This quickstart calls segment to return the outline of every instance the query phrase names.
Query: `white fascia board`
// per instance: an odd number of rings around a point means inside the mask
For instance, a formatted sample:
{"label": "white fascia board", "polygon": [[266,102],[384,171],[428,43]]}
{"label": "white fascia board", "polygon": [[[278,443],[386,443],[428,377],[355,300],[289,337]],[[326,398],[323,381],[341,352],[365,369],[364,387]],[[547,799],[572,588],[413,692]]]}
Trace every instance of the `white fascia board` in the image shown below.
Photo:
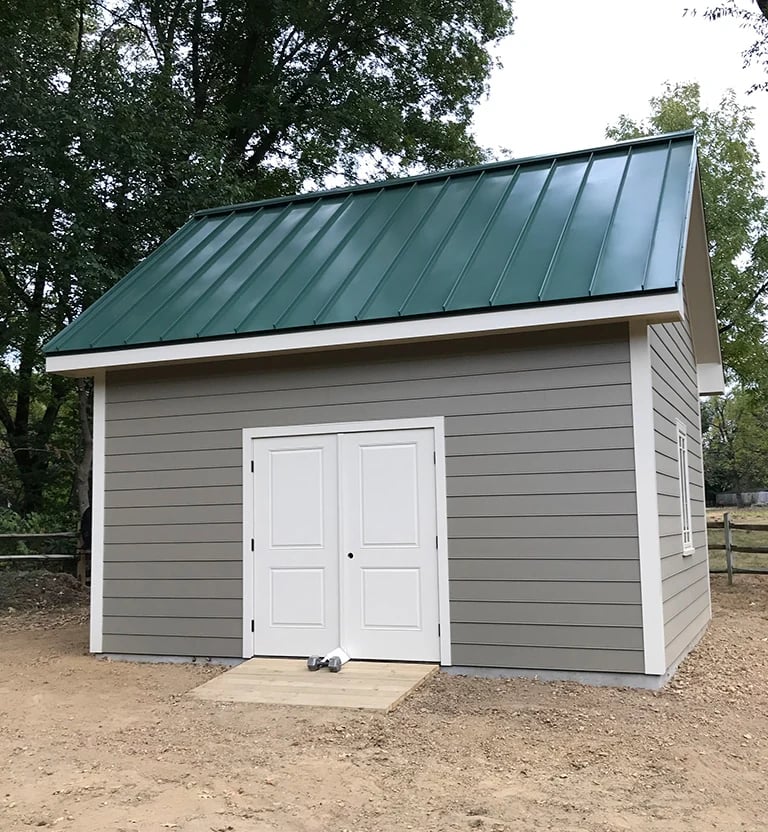
{"label": "white fascia board", "polygon": [[92,375],[98,370],[121,369],[177,363],[196,362],[379,344],[397,343],[541,329],[554,327],[642,319],[657,323],[680,320],[681,299],[678,291],[583,302],[456,315],[446,315],[414,320],[401,320],[222,339],[49,356],[46,360],[47,372],[76,376]]}
{"label": "white fascia board", "polygon": [[686,245],[683,277],[684,291],[683,300],[687,299],[689,322],[698,372],[699,395],[716,395],[724,392],[725,387],[716,308],[707,239],[703,204],[699,176],[697,170],[692,195],[691,215]]}
{"label": "white fascia board", "polygon": [[698,387],[699,395],[703,396],[708,395],[720,395],[724,393],[725,389],[725,382],[723,368],[720,363],[697,364]]}

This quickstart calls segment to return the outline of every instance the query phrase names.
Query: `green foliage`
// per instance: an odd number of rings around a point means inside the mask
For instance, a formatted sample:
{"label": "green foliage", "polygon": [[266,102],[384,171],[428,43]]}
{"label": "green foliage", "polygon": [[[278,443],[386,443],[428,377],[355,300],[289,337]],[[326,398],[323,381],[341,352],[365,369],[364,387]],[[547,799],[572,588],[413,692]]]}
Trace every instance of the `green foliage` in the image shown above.
{"label": "green foliage", "polygon": [[737,381],[747,387],[768,389],[768,347],[766,343],[766,292],[768,288],[768,210],[763,192],[764,180],[754,139],[751,109],[740,105],[732,91],[727,92],[715,110],[702,108],[698,84],[666,85],[662,94],[652,99],[650,116],[638,121],[624,115],[606,132],[610,138],[621,139],[693,128],[697,129],[702,190],[704,202],[724,364],[729,382]]}
{"label": "green foliage", "polygon": [[738,390],[726,396],[707,400],[702,407],[703,448],[707,487],[712,492],[746,491],[768,488],[768,404],[764,398],[750,391]]}
{"label": "green foliage", "polygon": [[[725,18],[733,18],[739,21],[743,27],[752,29],[755,35],[755,39],[743,53],[745,65],[759,65],[768,74],[768,0],[755,0],[754,5],[747,6],[736,0],[727,0],[722,4],[706,9],[702,14],[709,20],[715,21]],[[749,92],[768,89],[768,80],[754,84]],[[689,10],[692,15],[697,14],[696,10]]]}
{"label": "green foliage", "polygon": [[0,8],[0,456],[0,498],[23,514],[38,512],[51,501],[65,508],[72,507],[79,436],[77,390],[69,380],[43,375],[41,345],[107,289],[200,207],[290,193],[324,183],[332,176],[354,181],[402,171],[477,162],[484,155],[470,134],[472,107],[484,90],[493,63],[486,46],[512,30],[511,0],[365,0],[13,0]]}

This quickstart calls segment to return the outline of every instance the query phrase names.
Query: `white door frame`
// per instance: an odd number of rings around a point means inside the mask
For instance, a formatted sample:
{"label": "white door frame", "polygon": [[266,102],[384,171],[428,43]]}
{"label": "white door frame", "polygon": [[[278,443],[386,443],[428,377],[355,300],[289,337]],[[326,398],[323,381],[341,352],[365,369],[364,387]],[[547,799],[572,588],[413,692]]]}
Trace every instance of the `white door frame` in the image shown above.
{"label": "white door frame", "polygon": [[251,473],[252,454],[251,443],[252,439],[323,434],[335,434],[414,429],[432,429],[434,433],[436,514],[438,545],[437,551],[438,567],[438,601],[440,632],[439,641],[441,666],[451,666],[450,614],[449,597],[447,520],[444,417],[425,417],[420,418],[270,427],[266,428],[245,428],[243,432],[243,658],[249,658],[255,655],[255,634],[252,629],[253,612],[255,603],[255,580],[254,553],[250,550],[253,527],[253,489]]}

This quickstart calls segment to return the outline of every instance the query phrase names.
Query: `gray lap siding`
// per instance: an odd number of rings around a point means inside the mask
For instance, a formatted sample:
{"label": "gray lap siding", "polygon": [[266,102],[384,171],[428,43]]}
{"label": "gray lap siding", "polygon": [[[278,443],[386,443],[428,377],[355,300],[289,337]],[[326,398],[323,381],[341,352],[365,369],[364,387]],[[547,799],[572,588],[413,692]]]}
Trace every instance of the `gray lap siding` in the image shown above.
{"label": "gray lap siding", "polygon": [[104,652],[232,657],[241,655],[242,583],[242,508],[241,431],[245,428],[438,416],[445,416],[452,652],[454,665],[642,673],[643,659],[628,338],[624,324],[536,334],[355,350],[111,373],[107,375],[104,606]]}
{"label": "gray lap siding", "polygon": [[[682,323],[650,326],[650,336],[658,497],[666,662],[668,667],[674,665],[704,628],[710,616],[708,560],[699,405],[696,367],[688,324]],[[677,448],[677,420],[685,424],[688,440],[692,540],[695,551],[688,556],[683,553],[682,528]]]}

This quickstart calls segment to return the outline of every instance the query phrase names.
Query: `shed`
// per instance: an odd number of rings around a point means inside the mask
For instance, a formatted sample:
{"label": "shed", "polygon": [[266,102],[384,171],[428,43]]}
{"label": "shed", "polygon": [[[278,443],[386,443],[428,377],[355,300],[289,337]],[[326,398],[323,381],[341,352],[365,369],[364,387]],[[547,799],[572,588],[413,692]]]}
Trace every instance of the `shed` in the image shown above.
{"label": "shed", "polygon": [[46,345],[48,372],[94,377],[93,537],[90,650],[116,656],[229,660],[258,656],[305,656],[342,646],[355,658],[438,662],[453,672],[569,678],[647,686],[661,685],[705,631],[710,610],[698,396],[724,390],[694,134],[685,132],[553,156],[530,158],[202,211]]}

